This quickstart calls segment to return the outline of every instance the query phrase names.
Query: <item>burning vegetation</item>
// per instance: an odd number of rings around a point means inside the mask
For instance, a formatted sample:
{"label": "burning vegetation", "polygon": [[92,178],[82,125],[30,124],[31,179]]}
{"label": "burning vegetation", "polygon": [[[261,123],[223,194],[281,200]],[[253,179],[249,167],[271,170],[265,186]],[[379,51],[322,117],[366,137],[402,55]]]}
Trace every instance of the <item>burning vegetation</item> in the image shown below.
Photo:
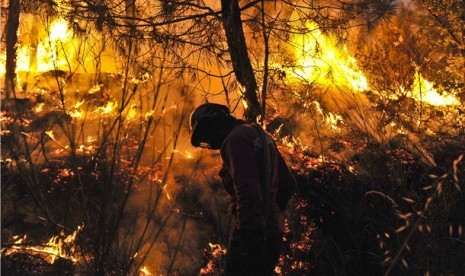
{"label": "burning vegetation", "polygon": [[205,101],[225,103],[239,117],[259,122],[272,134],[300,183],[288,207],[283,251],[275,271],[279,275],[465,275],[464,217],[465,91],[465,8],[462,1],[331,1],[192,1],[188,0],[156,1],[7,0],[2,2],[2,45],[0,52],[1,105],[2,271],[9,275],[91,274],[108,275],[221,275],[231,223],[227,213],[227,199],[217,175],[221,161],[219,154],[190,147],[188,117],[195,106]]}

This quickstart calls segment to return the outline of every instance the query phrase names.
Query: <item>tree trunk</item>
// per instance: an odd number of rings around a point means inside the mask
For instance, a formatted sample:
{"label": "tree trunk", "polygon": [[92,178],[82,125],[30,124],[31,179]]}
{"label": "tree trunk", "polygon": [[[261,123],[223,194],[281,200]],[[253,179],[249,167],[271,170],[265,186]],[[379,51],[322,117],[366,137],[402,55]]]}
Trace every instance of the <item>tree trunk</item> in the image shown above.
{"label": "tree trunk", "polygon": [[238,0],[221,0],[223,24],[229,49],[234,72],[238,81],[245,89],[244,98],[248,105],[248,107],[245,111],[245,116],[247,120],[255,122],[258,116],[261,112],[260,104],[257,97],[257,85],[252,66],[248,55],[246,42],[242,26],[242,22],[240,16],[240,10]]}
{"label": "tree trunk", "polygon": [[264,64],[263,66],[264,70],[263,79],[263,83],[261,99],[261,123],[265,119],[266,111],[267,87],[268,83],[269,67],[268,60],[269,62],[269,33],[267,33],[266,23],[265,16],[265,0],[261,0],[262,16],[262,30],[264,45]]}
{"label": "tree trunk", "polygon": [[16,46],[18,39],[17,33],[19,25],[20,5],[19,0],[9,0],[8,12],[8,16],[6,24],[6,63],[5,86],[6,98],[9,98],[11,93],[13,93],[15,88],[16,82]]}

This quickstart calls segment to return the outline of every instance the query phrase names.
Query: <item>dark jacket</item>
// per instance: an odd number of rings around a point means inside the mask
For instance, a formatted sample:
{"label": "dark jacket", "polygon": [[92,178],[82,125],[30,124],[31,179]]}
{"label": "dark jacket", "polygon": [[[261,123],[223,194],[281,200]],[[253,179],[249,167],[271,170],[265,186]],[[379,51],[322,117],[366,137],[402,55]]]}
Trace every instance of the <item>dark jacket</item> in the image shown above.
{"label": "dark jacket", "polygon": [[236,222],[236,230],[259,230],[264,229],[267,237],[282,235],[284,228],[284,221],[282,213],[291,196],[296,183],[295,179],[290,171],[272,139],[266,134],[270,155],[270,160],[271,183],[270,187],[265,189],[269,191],[268,199],[264,194],[264,164],[262,139],[258,131],[264,131],[255,125],[245,123],[235,126],[222,145],[220,153],[223,161],[223,167],[219,174],[223,181],[224,186],[230,197],[231,203],[231,210]]}

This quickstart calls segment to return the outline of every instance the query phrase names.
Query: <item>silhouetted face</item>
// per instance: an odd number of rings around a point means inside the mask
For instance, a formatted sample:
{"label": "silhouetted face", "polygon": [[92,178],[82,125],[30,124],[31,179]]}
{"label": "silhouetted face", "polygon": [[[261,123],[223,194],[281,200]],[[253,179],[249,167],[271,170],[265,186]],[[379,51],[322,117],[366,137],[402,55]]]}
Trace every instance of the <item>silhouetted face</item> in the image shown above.
{"label": "silhouetted face", "polygon": [[196,128],[195,132],[196,135],[193,139],[193,145],[197,144],[201,147],[215,150],[220,149],[222,144],[229,133],[230,125],[228,118],[223,117],[215,118],[205,118],[201,120]]}

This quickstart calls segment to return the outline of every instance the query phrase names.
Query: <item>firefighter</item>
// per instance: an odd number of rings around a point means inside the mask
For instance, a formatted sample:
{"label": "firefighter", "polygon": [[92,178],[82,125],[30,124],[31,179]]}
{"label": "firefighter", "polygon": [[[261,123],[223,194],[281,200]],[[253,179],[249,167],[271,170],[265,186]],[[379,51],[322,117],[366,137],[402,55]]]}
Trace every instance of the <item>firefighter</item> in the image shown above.
{"label": "firefighter", "polygon": [[230,210],[233,219],[234,229],[231,235],[227,251],[224,275],[272,275],[280,254],[284,229],[284,223],[283,212],[292,194],[296,182],[274,142],[258,124],[245,122],[232,116],[227,106],[213,103],[205,103],[196,108],[191,115],[190,122],[192,132],[191,140],[192,146],[219,150],[223,163],[219,173],[225,189],[229,195],[231,205]]}

